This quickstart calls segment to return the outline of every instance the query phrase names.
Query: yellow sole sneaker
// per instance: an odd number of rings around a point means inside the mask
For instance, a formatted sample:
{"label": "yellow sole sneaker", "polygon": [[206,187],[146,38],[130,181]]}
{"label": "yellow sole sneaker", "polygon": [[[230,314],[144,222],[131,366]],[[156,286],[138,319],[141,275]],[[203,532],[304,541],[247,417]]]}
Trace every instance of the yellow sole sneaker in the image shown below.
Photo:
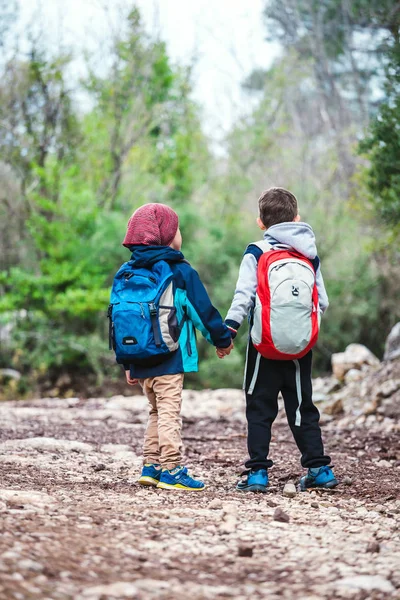
{"label": "yellow sole sneaker", "polygon": [[158,482],[157,487],[157,488],[164,489],[172,490],[185,491],[190,491],[199,492],[204,490],[206,486],[200,487],[201,488],[188,487],[178,483],[176,484],[170,484],[162,482]]}
{"label": "yellow sole sneaker", "polygon": [[141,476],[138,480],[138,484],[143,485],[141,486],[146,486],[151,487],[149,486],[156,487],[157,487],[159,483],[159,481],[158,480],[148,476]]}

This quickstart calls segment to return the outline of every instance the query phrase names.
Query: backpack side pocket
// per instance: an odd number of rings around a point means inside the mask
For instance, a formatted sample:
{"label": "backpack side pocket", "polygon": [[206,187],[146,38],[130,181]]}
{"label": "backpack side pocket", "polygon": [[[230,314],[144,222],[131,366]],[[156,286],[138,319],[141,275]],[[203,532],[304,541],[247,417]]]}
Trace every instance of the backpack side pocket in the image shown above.
{"label": "backpack side pocket", "polygon": [[171,281],[160,298],[158,317],[159,321],[162,339],[171,352],[176,350],[179,346],[179,338],[180,330],[177,318],[177,312],[174,305],[173,288],[173,284]]}

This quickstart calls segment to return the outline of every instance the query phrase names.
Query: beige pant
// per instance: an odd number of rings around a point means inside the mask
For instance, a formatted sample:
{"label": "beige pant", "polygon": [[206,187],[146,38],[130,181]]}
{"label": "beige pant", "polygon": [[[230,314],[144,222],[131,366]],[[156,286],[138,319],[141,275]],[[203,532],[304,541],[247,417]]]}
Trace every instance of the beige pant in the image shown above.
{"label": "beige pant", "polygon": [[143,453],[144,457],[144,463],[156,463],[161,464],[163,468],[172,469],[181,464],[182,456],[182,445],[181,432],[182,422],[180,414],[181,410],[183,381],[184,374],[175,374],[143,379],[139,382],[149,402],[149,418],[145,436]]}

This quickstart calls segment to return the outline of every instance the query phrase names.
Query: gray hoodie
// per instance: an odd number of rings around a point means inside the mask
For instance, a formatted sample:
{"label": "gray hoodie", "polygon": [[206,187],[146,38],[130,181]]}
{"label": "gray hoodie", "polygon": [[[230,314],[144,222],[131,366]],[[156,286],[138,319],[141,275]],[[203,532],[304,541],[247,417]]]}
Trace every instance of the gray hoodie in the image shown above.
{"label": "gray hoodie", "polygon": [[[285,222],[270,227],[264,234],[264,240],[274,248],[285,249],[291,248],[297,251],[312,261],[316,267],[316,280],[319,296],[319,309],[323,314],[328,307],[329,303],[317,255],[315,235],[310,225],[302,222]],[[245,251],[240,268],[234,297],[226,318],[226,324],[235,332],[254,308],[257,285],[257,269],[258,261],[263,252],[256,244],[250,244]]]}

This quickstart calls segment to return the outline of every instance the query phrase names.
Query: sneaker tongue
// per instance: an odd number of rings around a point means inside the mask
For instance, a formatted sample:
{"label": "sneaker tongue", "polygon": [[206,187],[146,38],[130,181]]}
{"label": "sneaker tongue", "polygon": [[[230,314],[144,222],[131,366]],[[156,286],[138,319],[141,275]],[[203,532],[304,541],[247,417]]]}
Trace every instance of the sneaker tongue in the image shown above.
{"label": "sneaker tongue", "polygon": [[176,475],[177,474],[181,471],[182,467],[180,466],[175,467],[174,469],[170,470],[170,472],[172,475]]}
{"label": "sneaker tongue", "polygon": [[310,468],[309,471],[311,475],[316,476],[320,473],[321,467],[317,467],[319,468]]}

